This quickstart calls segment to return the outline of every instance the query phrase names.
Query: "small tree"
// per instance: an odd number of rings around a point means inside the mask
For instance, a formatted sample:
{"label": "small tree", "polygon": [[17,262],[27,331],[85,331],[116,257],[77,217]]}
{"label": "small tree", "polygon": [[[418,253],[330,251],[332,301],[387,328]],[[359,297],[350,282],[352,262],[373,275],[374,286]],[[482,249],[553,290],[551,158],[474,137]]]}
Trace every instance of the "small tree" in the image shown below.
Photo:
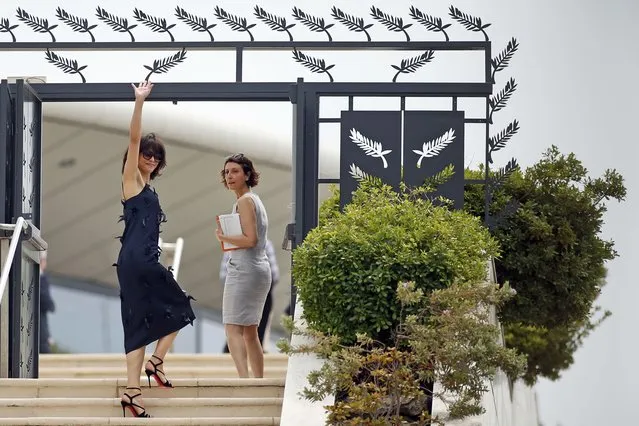
{"label": "small tree", "polygon": [[[495,262],[499,282],[508,282],[518,293],[500,312],[500,317],[506,329],[506,342],[528,356],[527,382],[534,383],[539,375],[552,379],[559,378],[559,372],[572,365],[572,356],[583,340],[609,313],[605,313],[601,319],[594,319],[598,309],[593,305],[605,282],[605,262],[617,257],[613,242],[602,239],[600,235],[606,208],[604,201],[609,199],[624,200],[626,193],[622,176],[614,170],[606,170],[603,177],[593,179],[574,154],[562,155],[554,145],[543,154],[541,160],[523,172],[515,172],[494,195],[490,213],[496,214],[510,202],[515,201],[520,205],[515,214],[505,218],[502,224],[492,232],[499,243],[503,253]],[[465,189],[465,209],[472,214],[483,216],[483,185],[472,185]],[[468,177],[475,178],[483,174],[482,170],[467,173]]]}

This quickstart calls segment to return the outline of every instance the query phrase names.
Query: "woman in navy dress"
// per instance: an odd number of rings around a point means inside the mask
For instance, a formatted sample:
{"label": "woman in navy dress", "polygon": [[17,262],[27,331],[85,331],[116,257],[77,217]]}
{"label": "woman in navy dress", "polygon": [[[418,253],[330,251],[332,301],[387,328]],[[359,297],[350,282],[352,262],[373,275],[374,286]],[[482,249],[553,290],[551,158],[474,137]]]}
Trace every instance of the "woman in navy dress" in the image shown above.
{"label": "woman in navy dress", "polygon": [[155,190],[150,187],[149,182],[158,176],[166,165],[165,150],[161,141],[153,134],[142,136],[141,130],[142,105],[154,86],[147,81],[134,88],[135,106],[131,121],[129,146],[123,158],[122,177],[122,195],[124,231],[120,239],[122,244],[116,265],[120,288],[121,308],[127,369],[127,387],[121,400],[124,416],[127,406],[136,417],[150,417],[145,411],[141,396],[140,377],[146,346],[157,340],[155,352],[145,364],[145,371],[150,385],[151,376],[161,387],[173,387],[163,372],[163,360],[179,331],[188,324],[192,324],[195,317],[190,304],[191,297],[183,291],[173,277],[172,273],[159,263],[160,252],[159,243],[160,224],[166,221]]}

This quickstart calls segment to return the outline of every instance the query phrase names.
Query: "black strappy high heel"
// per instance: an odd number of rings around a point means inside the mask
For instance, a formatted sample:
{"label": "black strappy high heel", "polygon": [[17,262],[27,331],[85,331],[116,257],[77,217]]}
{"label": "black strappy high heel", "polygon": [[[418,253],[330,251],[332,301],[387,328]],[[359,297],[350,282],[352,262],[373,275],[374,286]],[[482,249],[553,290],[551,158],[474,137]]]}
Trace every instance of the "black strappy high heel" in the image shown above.
{"label": "black strappy high heel", "polygon": [[[121,399],[121,404],[123,411],[123,417],[126,417],[126,408],[128,407],[134,416],[135,417],[148,418],[152,417],[147,413],[146,414],[145,408],[135,403],[134,404],[134,399],[142,395],[140,387],[126,387],[126,389],[136,389],[141,392],[133,396],[132,396],[125,392],[123,396],[130,398],[128,402]],[[143,411],[139,412],[135,409],[138,408]]]}
{"label": "black strappy high heel", "polygon": [[157,367],[163,364],[163,360],[155,355],[152,355],[152,358],[156,358],[160,363],[155,363],[150,359],[147,361],[152,364],[154,369],[152,370],[145,368],[145,372],[148,379],[149,387],[151,387],[151,376],[153,376],[158,385],[158,386],[162,387],[173,388],[172,383],[168,379],[164,381],[161,379],[158,373],[160,373],[166,377],[163,371],[158,371]]}

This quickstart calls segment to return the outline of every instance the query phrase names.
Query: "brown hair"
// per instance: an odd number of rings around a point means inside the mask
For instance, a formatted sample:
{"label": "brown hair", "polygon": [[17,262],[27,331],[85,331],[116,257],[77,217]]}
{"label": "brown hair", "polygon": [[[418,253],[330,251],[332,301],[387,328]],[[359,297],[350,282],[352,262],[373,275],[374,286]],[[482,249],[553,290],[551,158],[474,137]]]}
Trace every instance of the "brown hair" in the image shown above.
{"label": "brown hair", "polygon": [[225,177],[225,165],[231,162],[238,164],[242,167],[244,172],[248,177],[247,183],[248,187],[254,187],[258,185],[260,173],[256,170],[254,166],[252,161],[242,153],[238,153],[228,157],[225,160],[224,165],[220,173],[221,179],[221,183],[223,183],[226,188],[228,188]]}
{"label": "brown hair", "polygon": [[[166,153],[164,145],[160,138],[158,138],[153,132],[141,137],[139,153],[143,155],[146,154],[155,156],[155,158],[160,157],[157,165],[154,171],[151,173],[150,178],[152,180],[161,175],[162,170],[166,167]],[[122,173],[123,173],[127,158],[128,152],[128,148],[124,154],[122,164]]]}

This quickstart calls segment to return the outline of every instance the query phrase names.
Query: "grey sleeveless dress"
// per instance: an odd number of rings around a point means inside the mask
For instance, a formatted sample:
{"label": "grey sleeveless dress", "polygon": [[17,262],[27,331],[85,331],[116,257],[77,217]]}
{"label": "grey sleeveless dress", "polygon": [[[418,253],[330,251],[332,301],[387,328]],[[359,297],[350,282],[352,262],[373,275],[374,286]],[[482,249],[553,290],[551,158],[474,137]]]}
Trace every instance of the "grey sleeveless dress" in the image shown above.
{"label": "grey sleeveless dress", "polygon": [[[251,191],[241,197],[251,197],[254,203],[256,211],[257,243],[255,247],[230,251],[230,255],[227,265],[227,274],[224,287],[223,300],[223,323],[246,326],[258,325],[261,319],[264,305],[271,286],[271,272],[265,248],[267,239],[268,219],[264,205],[258,196]],[[237,213],[237,201],[233,206],[232,212]]]}

